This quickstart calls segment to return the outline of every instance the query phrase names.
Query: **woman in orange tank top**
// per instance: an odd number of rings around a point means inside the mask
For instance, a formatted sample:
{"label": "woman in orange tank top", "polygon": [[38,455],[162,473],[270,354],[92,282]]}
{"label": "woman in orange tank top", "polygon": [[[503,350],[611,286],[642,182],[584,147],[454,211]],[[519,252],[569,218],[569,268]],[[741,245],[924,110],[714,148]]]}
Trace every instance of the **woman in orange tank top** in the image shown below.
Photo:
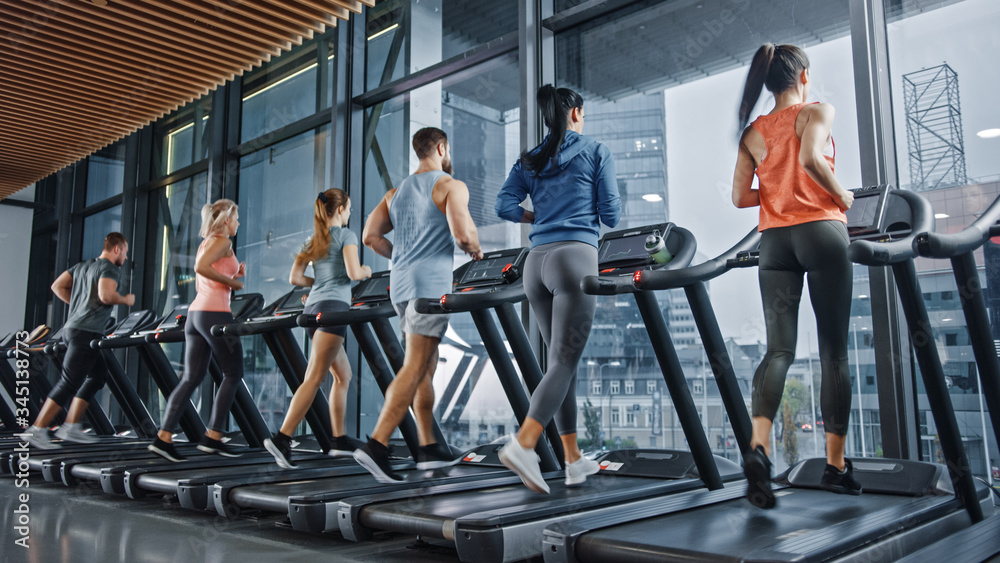
{"label": "woman in orange tank top", "polygon": [[245,275],[245,265],[236,259],[230,238],[236,234],[239,225],[237,204],[227,199],[221,199],[202,208],[202,227],[200,233],[204,240],[197,251],[195,265],[197,295],[189,307],[185,328],[185,353],[183,377],[168,399],[160,429],[156,439],[147,449],[171,461],[184,461],[184,457],[173,446],[172,437],[184,407],[207,373],[210,359],[214,356],[224,374],[224,378],[217,391],[206,433],[198,446],[198,450],[227,457],[238,457],[236,453],[221,441],[222,433],[237,391],[243,377],[243,355],[240,337],[231,335],[217,336],[211,334],[212,325],[232,323],[233,319],[230,308],[230,292],[242,289],[244,284],[238,279]]}
{"label": "woman in orange tank top", "polygon": [[[827,464],[820,486],[829,491],[844,494],[860,494],[861,488],[844,453],[852,394],[848,365],[847,340],[854,271],[846,252],[849,243],[844,212],[853,203],[853,194],[840,185],[835,177],[832,133],[834,108],[826,103],[807,104],[810,83],[809,62],[803,50],[793,45],[766,44],[758,49],[750,66],[739,111],[741,136],[733,183],[733,202],[738,208],[760,206],[759,228],[761,232],[759,277],[767,334],[767,352],[755,373],[752,386],[753,433],[750,452],[744,452],[744,469],[748,482],[747,496],[751,503],[764,509],[776,506],[770,483],[771,464],[768,458],[771,428],[782,397],[786,374],[794,359],[798,312],[804,276],[808,278],[810,299],[816,315],[822,375],[821,402],[826,438]],[[774,95],[775,109],[746,126],[764,86]],[[755,174],[760,182],[757,191],[751,188]]]}

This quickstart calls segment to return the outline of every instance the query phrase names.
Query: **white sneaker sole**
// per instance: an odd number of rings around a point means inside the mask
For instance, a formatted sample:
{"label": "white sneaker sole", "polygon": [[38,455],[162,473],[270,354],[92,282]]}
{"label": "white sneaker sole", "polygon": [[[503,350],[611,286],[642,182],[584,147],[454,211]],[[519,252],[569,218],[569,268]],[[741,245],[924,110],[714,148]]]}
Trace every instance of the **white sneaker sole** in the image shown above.
{"label": "white sneaker sole", "polygon": [[427,461],[417,463],[416,468],[419,470],[429,470],[450,467],[457,464],[462,458],[457,458],[453,460]]}
{"label": "white sneaker sole", "polygon": [[87,435],[71,435],[61,434],[57,431],[55,434],[55,438],[70,442],[80,444],[90,444],[97,443],[99,440],[95,437]]}
{"label": "white sneaker sole", "polygon": [[236,458],[241,457],[242,454],[237,454],[226,452],[222,450],[216,449],[202,445],[198,445],[197,448],[200,451],[207,453],[219,455],[223,457],[232,458]]}
{"label": "white sneaker sole", "polygon": [[379,482],[385,484],[397,484],[405,481],[402,479],[394,479],[386,474],[370,456],[362,450],[358,449],[352,454],[355,460],[364,468]]}
{"label": "white sneaker sole", "polygon": [[543,480],[539,483],[526,474],[528,473],[523,470],[509,459],[505,452],[501,449],[498,453],[499,458],[503,465],[519,476],[525,486],[536,492],[548,495],[550,491],[547,483]]}
{"label": "white sneaker sole", "polygon": [[33,435],[27,439],[28,444],[40,450],[52,450],[61,448],[60,444],[55,444],[48,440],[40,441]]}
{"label": "white sneaker sole", "polygon": [[338,458],[343,457],[349,457],[353,456],[355,450],[342,450],[332,449],[327,452],[328,457]]}
{"label": "white sneaker sole", "polygon": [[164,458],[172,462],[181,462],[186,461],[186,459],[178,458],[173,456],[166,451],[156,447],[152,445],[147,446],[147,450]]}
{"label": "white sneaker sole", "polygon": [[265,439],[264,444],[265,449],[273,456],[278,466],[284,469],[290,470],[293,469],[297,469],[297,466],[287,459],[274,444],[271,439]]}
{"label": "white sneaker sole", "polygon": [[598,464],[595,469],[582,475],[571,477],[568,474],[565,478],[564,482],[567,487],[571,487],[583,485],[586,481],[589,476],[596,474],[600,471],[600,467]]}

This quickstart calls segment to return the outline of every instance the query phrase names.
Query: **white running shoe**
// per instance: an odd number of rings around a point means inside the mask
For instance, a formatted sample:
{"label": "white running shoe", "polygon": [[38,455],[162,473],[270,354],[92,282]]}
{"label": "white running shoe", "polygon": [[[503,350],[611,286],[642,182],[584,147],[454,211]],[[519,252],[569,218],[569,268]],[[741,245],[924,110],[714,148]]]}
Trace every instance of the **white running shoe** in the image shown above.
{"label": "white running shoe", "polygon": [[98,442],[98,438],[90,434],[83,432],[78,423],[64,423],[55,431],[55,437],[70,442],[85,444],[89,444]]}
{"label": "white running shoe", "polygon": [[587,476],[595,474],[600,470],[600,466],[597,462],[586,457],[582,457],[575,462],[566,464],[565,475],[565,486],[575,486],[583,484],[586,480]]}
{"label": "white running shoe", "polygon": [[27,442],[32,446],[38,449],[44,450],[59,449],[61,446],[52,442],[49,437],[48,430],[49,429],[32,426],[25,431]]}
{"label": "white running shoe", "polygon": [[500,459],[503,465],[515,472],[521,479],[525,486],[534,491],[541,493],[548,494],[550,490],[548,485],[543,478],[540,470],[538,457],[533,450],[523,447],[517,442],[516,438],[512,438],[498,453]]}

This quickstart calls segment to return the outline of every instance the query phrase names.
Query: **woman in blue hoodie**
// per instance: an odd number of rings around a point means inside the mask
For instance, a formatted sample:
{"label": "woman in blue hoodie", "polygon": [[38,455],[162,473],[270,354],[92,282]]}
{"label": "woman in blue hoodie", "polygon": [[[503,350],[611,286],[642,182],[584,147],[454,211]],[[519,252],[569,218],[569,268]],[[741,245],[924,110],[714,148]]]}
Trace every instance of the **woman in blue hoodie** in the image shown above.
{"label": "woman in blue hoodie", "polygon": [[[545,85],[537,92],[537,101],[549,133],[539,146],[521,155],[497,197],[496,210],[499,217],[514,222],[532,223],[531,250],[525,263],[524,288],[548,350],[547,371],[532,397],[530,409],[516,437],[499,452],[501,462],[520,476],[525,485],[538,492],[549,493],[549,487],[542,477],[534,449],[546,425],[554,418],[561,437],[565,458],[567,486],[579,485],[599,469],[597,463],[581,456],[577,443],[577,409],[575,393],[577,367],[589,335],[596,307],[596,297],[583,293],[580,284],[584,276],[596,274],[600,223],[613,227],[619,222],[621,206],[612,154],[606,146],[582,135],[584,115],[582,98],[572,90]],[[533,211],[526,210],[520,205],[530,194]]]}

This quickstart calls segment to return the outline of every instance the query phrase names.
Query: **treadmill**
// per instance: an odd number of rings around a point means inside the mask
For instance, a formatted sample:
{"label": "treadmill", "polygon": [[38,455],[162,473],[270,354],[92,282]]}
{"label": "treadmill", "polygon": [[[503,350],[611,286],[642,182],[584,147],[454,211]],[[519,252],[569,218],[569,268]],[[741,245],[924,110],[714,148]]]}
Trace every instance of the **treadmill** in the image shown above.
{"label": "treadmill", "polygon": [[[576,518],[583,514],[615,510],[618,505],[652,496],[702,490],[711,478],[703,479],[698,456],[684,451],[639,449],[610,451],[597,458],[602,471],[588,478],[586,487],[565,487],[563,471],[542,471],[551,489],[550,495],[537,494],[524,487],[519,479],[508,484],[480,483],[473,486],[431,486],[421,492],[423,502],[416,504],[403,491],[347,498],[340,502],[340,530],[347,539],[369,539],[374,529],[411,533],[451,541],[463,561],[512,561],[540,555],[542,531],[548,524]],[[502,322],[514,355],[523,351],[534,364],[523,328],[513,311],[513,303],[525,300],[523,285],[504,283],[527,255],[526,248],[500,252],[490,264],[491,253],[478,263],[470,263],[461,278],[480,285],[468,290],[460,284],[439,302],[445,311],[481,309],[476,321],[478,326],[486,325],[485,307],[493,307]],[[615,267],[629,270],[624,279],[630,280],[632,271],[640,269],[684,267],[693,258],[695,242],[689,232],[676,226],[662,224],[607,234],[600,244],[599,268],[609,275]],[[643,247],[646,236],[656,230],[663,233],[675,260],[666,265],[655,265]],[[739,479],[743,472],[737,464],[720,457],[714,457],[708,451],[709,472],[721,482]],[[496,354],[508,356],[498,336],[499,352],[488,346],[492,358]],[[684,376],[679,371],[664,371],[665,378]],[[511,267],[505,265],[515,253],[521,254]],[[605,284],[616,285],[618,277],[607,277]],[[521,369],[531,387],[530,370]],[[700,422],[695,426],[708,446]],[[521,421],[526,414],[527,406],[516,414]],[[535,363],[538,380],[542,374]]]}
{"label": "treadmill", "polygon": [[[160,466],[128,469],[125,474],[125,491],[131,498],[138,498],[152,492],[175,494],[184,508],[198,510],[215,509],[212,493],[217,482],[225,482],[232,488],[241,483],[259,485],[338,475],[346,470],[356,473],[359,468],[352,458],[334,458],[318,453],[296,451],[296,469],[288,470],[279,468],[270,454],[240,458],[246,462],[223,466],[182,468],[171,466]],[[316,315],[301,315],[303,288],[282,296],[274,305],[272,315],[258,315],[239,333],[248,334],[278,326],[320,326],[316,321]],[[388,272],[380,287],[380,273],[354,288],[355,302],[360,302],[361,308],[371,312],[374,304],[368,302],[378,298],[379,292],[388,292]],[[367,358],[373,352],[367,348],[374,346],[371,331],[363,325],[353,326],[356,336],[364,332],[368,338],[359,336],[358,341]],[[328,312],[325,324],[330,325],[353,318],[351,314],[334,314],[332,318]],[[381,371],[391,382],[392,376],[376,347],[374,351],[381,362]],[[416,428],[411,418],[412,432],[403,432],[416,445]],[[326,419],[326,410],[316,415]],[[362,319],[350,321],[357,323],[366,322]],[[234,516],[235,506],[228,515]],[[373,365],[373,371],[379,372]]]}
{"label": "treadmill", "polygon": [[[195,432],[185,432],[190,442],[185,446],[180,446],[189,459],[183,462],[170,462],[147,451],[133,459],[120,459],[100,457],[61,461],[61,473],[66,484],[81,480],[99,481],[103,490],[110,494],[127,494],[126,480],[129,472],[156,469],[168,469],[177,473],[207,467],[233,467],[261,461],[265,456],[261,444],[268,430],[245,384],[240,382],[231,412],[242,433],[227,434],[234,444],[241,436],[249,446],[240,458],[226,459],[195,449],[194,445],[204,433],[204,424],[189,401],[182,418],[188,419],[188,424]],[[187,306],[176,307],[154,330],[142,330],[121,338],[104,338],[96,344],[102,348],[132,346],[141,346],[154,353],[163,354],[159,344],[183,341],[183,327],[186,320]],[[231,301],[231,309],[238,318],[245,318],[260,311],[261,298],[259,294],[236,295]],[[209,373],[217,385],[224,376],[214,359],[209,365]],[[161,492],[173,493],[172,488]]]}
{"label": "treadmill", "polygon": [[[507,482],[518,479],[503,467],[495,453],[500,446],[487,444],[465,454],[465,461],[449,468],[424,471],[416,470],[412,459],[396,458],[392,466],[409,480],[399,484],[381,484],[351,458],[342,458],[346,461],[330,460],[327,467],[281,470],[275,465],[268,471],[259,474],[243,475],[216,482],[212,486],[212,501],[219,515],[235,518],[247,510],[286,514],[295,530],[320,531],[337,528],[337,510],[339,500],[348,496],[386,491],[405,490],[412,496],[414,489],[421,489],[438,480],[455,483],[500,475]],[[389,272],[379,272],[354,288],[351,308],[347,312],[315,315],[298,315],[295,321],[302,326],[326,326],[349,325],[354,333],[380,387],[385,392],[394,374],[378,351],[371,329],[375,331],[390,363],[397,367],[402,365],[402,351],[388,319],[396,314],[389,301]],[[414,452],[418,444],[415,425],[408,414],[399,428],[409,449]],[[439,429],[434,429],[440,443],[445,443]]]}
{"label": "treadmill", "polygon": [[[546,561],[601,561],[605,560],[656,561],[856,561],[902,557],[981,520],[983,511],[992,513],[993,506],[986,487],[973,484],[967,471],[953,474],[943,465],[905,460],[874,458],[852,458],[855,475],[865,488],[861,496],[837,495],[818,489],[826,459],[806,459],[774,479],[778,507],[770,510],[751,509],[743,497],[716,490],[680,512],[667,497],[623,507],[603,518],[581,518],[570,525],[546,528],[543,553]],[[874,232],[861,228],[848,253],[855,262],[876,265],[892,264],[905,310],[923,304],[913,271],[913,239],[934,227],[930,205],[916,193],[879,186],[855,191],[855,205],[848,213],[848,224],[864,222],[864,216],[878,223]],[[950,407],[940,370],[919,359],[928,393],[939,429],[947,429]],[[941,433],[951,468],[969,467],[963,453],[953,462],[952,455],[963,448]],[[660,289],[659,274],[641,274],[635,284],[645,289]],[[972,488],[970,497],[963,481],[966,475]]]}

